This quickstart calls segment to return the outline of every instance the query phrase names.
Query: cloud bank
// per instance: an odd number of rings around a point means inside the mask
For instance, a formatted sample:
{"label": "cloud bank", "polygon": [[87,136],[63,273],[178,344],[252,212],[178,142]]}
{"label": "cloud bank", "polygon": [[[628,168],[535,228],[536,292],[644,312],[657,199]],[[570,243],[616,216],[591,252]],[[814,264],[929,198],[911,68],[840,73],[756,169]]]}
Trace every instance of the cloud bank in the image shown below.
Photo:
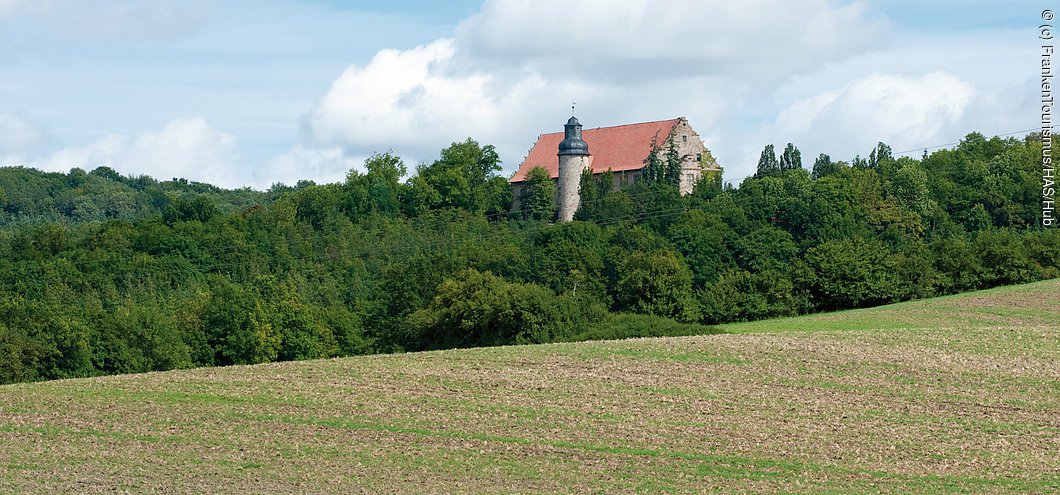
{"label": "cloud bank", "polygon": [[306,117],[306,134],[315,142],[360,154],[390,148],[415,159],[428,159],[447,143],[471,136],[497,145],[509,171],[515,168],[539,133],[559,130],[570,100],[577,100],[579,115],[588,127],[687,116],[733,177],[751,173],[758,153],[765,144],[792,141],[814,153],[825,151],[846,159],[884,140],[896,147],[925,145],[971,130],[981,123],[968,121],[970,108],[990,91],[943,69],[908,73],[880,71],[835,80],[813,93],[777,97],[776,88],[803,75],[818,75],[830,67],[887,47],[893,26],[863,3],[839,4],[825,0],[737,2],[716,1],[630,2],[587,1],[583,2],[499,0],[486,2],[478,13],[460,23],[453,37],[407,50],[382,50],[365,66],[350,66],[331,86]]}
{"label": "cloud bank", "polygon": [[235,135],[214,129],[203,118],[183,118],[170,120],[159,130],[149,131],[133,136],[115,133],[104,136],[86,145],[61,148],[35,163],[41,168],[52,171],[66,171],[72,168],[91,169],[104,164],[125,175],[139,175],[150,171],[151,175],[162,180],[173,178],[187,178],[228,187],[240,187],[245,182],[232,165],[241,161],[236,149]]}
{"label": "cloud bank", "polygon": [[[246,155],[233,132],[213,128],[203,116],[162,116],[170,120],[159,129],[101,135],[86,144],[65,145],[35,124],[30,111],[0,110],[0,156],[7,165],[16,160],[50,169],[109,165],[124,173],[186,178],[233,186],[267,187],[274,182],[337,181],[372,153],[393,150],[410,165],[434,159],[442,147],[469,137],[497,146],[507,171],[514,171],[539,133],[559,131],[575,100],[581,122],[591,127],[686,116],[733,179],[750,174],[764,144],[794,142],[808,158],[824,151],[839,160],[866,153],[880,140],[900,149],[946,143],[970,131],[1001,132],[1031,127],[1033,101],[1019,94],[1032,94],[1027,81],[990,70],[1008,56],[1013,44],[999,43],[1006,31],[974,31],[927,34],[897,27],[870,3],[823,0],[767,0],[736,2],[717,0],[628,1],[488,0],[446,36],[411,48],[386,48],[340,71],[320,95],[306,95],[307,107],[290,145],[266,156]],[[158,31],[162,37],[194,36],[206,4],[117,2],[93,14],[93,24],[123,25],[132,17],[147,19],[128,36]],[[48,18],[55,27],[72,21],[49,1],[0,0],[0,23],[15,18]],[[115,33],[71,30],[79,37],[106,38]],[[988,57],[981,65],[965,63],[977,57]]]}

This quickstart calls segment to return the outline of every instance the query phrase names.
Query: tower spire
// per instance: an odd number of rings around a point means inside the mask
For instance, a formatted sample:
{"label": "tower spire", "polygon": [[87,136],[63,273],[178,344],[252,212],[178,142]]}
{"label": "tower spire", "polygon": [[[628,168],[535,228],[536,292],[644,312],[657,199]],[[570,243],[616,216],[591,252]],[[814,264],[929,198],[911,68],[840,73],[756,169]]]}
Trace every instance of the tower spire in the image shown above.
{"label": "tower spire", "polygon": [[582,126],[574,115],[574,102],[572,102],[572,115],[564,127],[564,139],[558,144],[558,198],[559,202],[558,221],[563,222],[571,221],[580,203],[580,195],[579,186],[582,172],[590,167],[590,154],[588,144],[582,139]]}

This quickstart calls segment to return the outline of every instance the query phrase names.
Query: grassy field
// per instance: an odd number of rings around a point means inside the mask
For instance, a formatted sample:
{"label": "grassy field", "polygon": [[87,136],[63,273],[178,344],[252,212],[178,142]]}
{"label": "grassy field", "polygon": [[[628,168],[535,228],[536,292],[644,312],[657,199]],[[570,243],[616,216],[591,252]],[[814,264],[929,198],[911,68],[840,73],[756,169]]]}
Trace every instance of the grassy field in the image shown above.
{"label": "grassy field", "polygon": [[245,492],[490,493],[508,492],[939,493],[1060,493],[1060,279],[1027,285],[872,309],[726,326],[726,335],[463,350],[195,370],[0,386],[0,493],[109,492]]}

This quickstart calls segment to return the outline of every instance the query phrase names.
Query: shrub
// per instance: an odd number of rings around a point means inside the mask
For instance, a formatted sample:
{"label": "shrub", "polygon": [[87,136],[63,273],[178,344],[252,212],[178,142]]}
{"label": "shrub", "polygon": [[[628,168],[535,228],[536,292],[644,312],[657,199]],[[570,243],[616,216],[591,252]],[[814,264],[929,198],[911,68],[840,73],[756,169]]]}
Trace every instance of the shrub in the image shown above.
{"label": "shrub", "polygon": [[1028,282],[1034,279],[1036,270],[1028,254],[1026,247],[1017,234],[1007,229],[982,231],[976,237],[974,244],[984,269],[983,278],[983,283],[985,287]]}
{"label": "shrub", "polygon": [[814,290],[816,298],[821,308],[826,309],[855,308],[887,303],[896,301],[900,294],[901,286],[895,260],[879,241],[869,241],[859,238],[849,238],[833,241],[827,241],[808,250],[806,254],[806,262],[817,274]]}
{"label": "shrub", "polygon": [[742,321],[794,315],[802,308],[802,302],[796,296],[793,281],[782,273],[771,270],[759,273],[731,270],[722,275],[719,280],[699,293],[699,307],[701,314],[701,321],[705,323],[719,323],[735,321]]}
{"label": "shrub", "polygon": [[408,322],[419,341],[419,347],[427,349],[550,342],[569,338],[605,316],[606,310],[601,304],[573,295],[557,296],[548,289],[534,284],[509,282],[491,273],[469,269],[459,273],[455,278],[443,281],[438,287],[436,296],[426,308],[416,311],[408,317]]}
{"label": "shrub", "polygon": [[615,298],[621,308],[633,312],[672,317],[689,321],[696,319],[691,289],[692,278],[690,270],[672,251],[656,251],[648,253],[635,250],[621,262]]}

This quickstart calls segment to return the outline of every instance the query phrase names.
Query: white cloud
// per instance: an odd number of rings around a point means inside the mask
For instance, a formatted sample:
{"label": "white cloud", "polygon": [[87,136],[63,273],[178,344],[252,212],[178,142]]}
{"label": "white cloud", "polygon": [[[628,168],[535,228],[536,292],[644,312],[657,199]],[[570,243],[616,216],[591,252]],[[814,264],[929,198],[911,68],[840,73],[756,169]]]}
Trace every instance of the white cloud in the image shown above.
{"label": "white cloud", "polygon": [[[430,44],[403,51],[382,49],[365,67],[351,66],[332,84],[307,117],[308,127],[319,142],[330,145],[341,145],[357,149],[386,148],[407,149],[425,156],[436,150],[424,149],[423,145],[440,136],[457,132],[474,134],[497,124],[498,112],[488,93],[489,76],[474,73],[454,74],[447,69],[454,55],[453,40],[443,39]],[[437,141],[428,146],[435,149]]]}
{"label": "white cloud", "polygon": [[251,182],[237,172],[240,158],[235,151],[235,135],[214,129],[202,118],[174,119],[165,124],[161,130],[145,132],[134,138],[121,134],[112,134],[102,137],[87,145],[63,148],[42,159],[28,162],[46,170],[65,171],[75,167],[88,170],[103,165],[109,166],[121,173],[131,175],[146,174],[160,179],[185,178],[228,187],[237,187]]}
{"label": "white cloud", "polygon": [[946,72],[933,72],[917,76],[894,74],[873,74],[855,80],[838,90],[830,90],[813,97],[795,102],[779,114],[776,125],[787,135],[813,137],[824,142],[836,142],[867,148],[881,140],[899,147],[915,146],[938,138],[940,131],[959,121],[976,91],[972,84]]}
{"label": "white cloud", "polygon": [[887,31],[887,23],[859,2],[841,6],[827,0],[764,0],[752,2],[734,2],[730,0],[674,0],[665,2],[596,0],[575,2],[563,1],[494,0],[486,2],[479,13],[462,22],[457,30],[458,46],[468,54],[506,65],[529,63],[545,69],[551,77],[576,76],[592,80],[662,79],[690,75],[750,76],[746,82],[783,79],[795,73],[881,45]]}
{"label": "white cloud", "polygon": [[338,147],[321,148],[298,145],[287,151],[268,160],[255,169],[255,187],[265,189],[277,182],[292,185],[303,179],[311,179],[321,183],[342,182],[351,169],[365,170],[362,164],[364,160],[346,156],[342,149]]}
{"label": "white cloud", "polygon": [[[260,130],[288,129],[269,115],[245,110],[277,98],[257,91],[225,94],[223,84],[183,84],[173,101],[190,102],[194,113],[238,131],[251,158],[238,157],[234,135],[213,129],[202,119],[175,120],[160,130],[107,135],[89,144],[42,153],[55,140],[18,115],[0,114],[0,151],[5,163],[28,163],[26,155],[52,168],[89,167],[106,163],[122,171],[262,187],[278,182],[339,180],[371,153],[392,149],[411,166],[437,158],[439,149],[468,137],[497,146],[508,173],[514,170],[539,133],[560,131],[574,99],[582,122],[591,127],[686,116],[733,178],[751,173],[762,145],[794,142],[808,159],[823,151],[840,160],[867,153],[878,140],[900,149],[955,141],[969,131],[1004,132],[1033,126],[1035,89],[1014,53],[1034,54],[1039,47],[1013,29],[930,30],[907,23],[894,32],[890,21],[864,1],[820,0],[627,0],[488,0],[446,37],[408,49],[383,49],[343,70],[322,95],[291,90],[287,108],[309,108],[301,121],[301,143],[290,147]],[[64,41],[88,39],[86,51],[105,45],[126,47],[125,39],[171,42],[174,37],[192,35],[179,49],[212,47],[234,32],[253,39],[248,27],[231,18],[234,30],[198,39],[195,31],[210,2],[116,0],[98,8],[91,0],[0,0],[0,28],[28,47],[27,37],[57,34]],[[132,128],[127,116],[144,113],[126,108],[112,115],[116,128]],[[211,94],[228,102],[216,111],[199,107]],[[73,129],[109,128],[109,121],[83,121]],[[142,95],[160,94],[165,85],[143,85]],[[115,80],[136,73],[116,62]],[[57,93],[63,86],[41,84],[39,94]],[[83,98],[87,106],[113,103],[106,98]],[[320,76],[295,71],[319,89]],[[285,74],[277,76],[268,86],[284,87]],[[161,60],[157,68],[183,71]],[[334,27],[307,22],[323,33]],[[60,115],[59,110],[36,110],[41,115]],[[233,73],[249,70],[236,64]],[[311,107],[305,99],[318,95]],[[154,114],[175,114],[159,108]]]}
{"label": "white cloud", "polygon": [[59,171],[67,171],[72,168],[80,168],[89,170],[102,165],[110,166],[126,173],[135,173],[130,170],[123,170],[118,166],[116,158],[128,148],[128,137],[121,134],[110,134],[96,140],[88,145],[65,147],[54,152],[48,157],[30,162],[44,170]]}
{"label": "white cloud", "polygon": [[591,127],[686,116],[703,132],[737,112],[742,100],[758,97],[752,88],[766,86],[822,64],[864,51],[886,38],[887,23],[869,12],[860,2],[839,7],[826,0],[738,2],[680,0],[663,4],[641,0],[618,3],[602,0],[580,2],[487,0],[479,13],[462,22],[452,37],[407,50],[381,50],[368,64],[349,66],[304,118],[307,135],[321,147],[340,146],[355,156],[392,148],[412,163],[433,158],[442,147],[469,136],[497,146],[508,170],[512,172],[539,133],[561,130],[569,100],[576,100],[584,123]]}
{"label": "white cloud", "polygon": [[[997,92],[978,89],[973,83],[947,72],[934,71],[920,74],[901,74],[875,73],[855,79],[837,88],[826,89],[816,94],[793,101],[779,113],[774,121],[763,124],[759,131],[742,136],[727,135],[723,140],[726,147],[725,155],[731,160],[730,177],[741,177],[753,173],[758,155],[765,144],[773,143],[779,151],[787,142],[794,142],[803,152],[804,165],[809,166],[818,153],[826,153],[836,160],[849,160],[858,154],[865,157],[878,142],[885,142],[897,151],[951,142],[974,130],[997,133],[1000,129],[976,129],[982,123],[968,114],[988,105],[996,112],[991,95]],[[1012,112],[1006,111],[995,114],[999,118]]]}
{"label": "white cloud", "polygon": [[239,177],[235,168],[239,159],[235,152],[235,135],[215,130],[202,118],[170,120],[161,131],[142,133],[120,159],[120,166],[131,169],[142,167],[152,171],[152,175],[163,177],[167,176],[193,178],[216,184],[230,186],[240,185],[245,180]]}
{"label": "white cloud", "polygon": [[[554,100],[555,95],[547,92],[568,90],[580,85],[576,83],[547,84],[536,72],[529,70],[490,70],[467,66],[457,56],[453,39],[441,39],[430,44],[407,50],[381,50],[366,66],[351,66],[334,82],[305,118],[306,129],[312,140],[322,147],[340,146],[352,155],[361,156],[392,149],[412,164],[433,159],[441,148],[469,137],[500,146],[525,148],[530,144],[524,142],[540,121],[540,109],[535,102]],[[596,89],[580,84],[583,95]]]}

